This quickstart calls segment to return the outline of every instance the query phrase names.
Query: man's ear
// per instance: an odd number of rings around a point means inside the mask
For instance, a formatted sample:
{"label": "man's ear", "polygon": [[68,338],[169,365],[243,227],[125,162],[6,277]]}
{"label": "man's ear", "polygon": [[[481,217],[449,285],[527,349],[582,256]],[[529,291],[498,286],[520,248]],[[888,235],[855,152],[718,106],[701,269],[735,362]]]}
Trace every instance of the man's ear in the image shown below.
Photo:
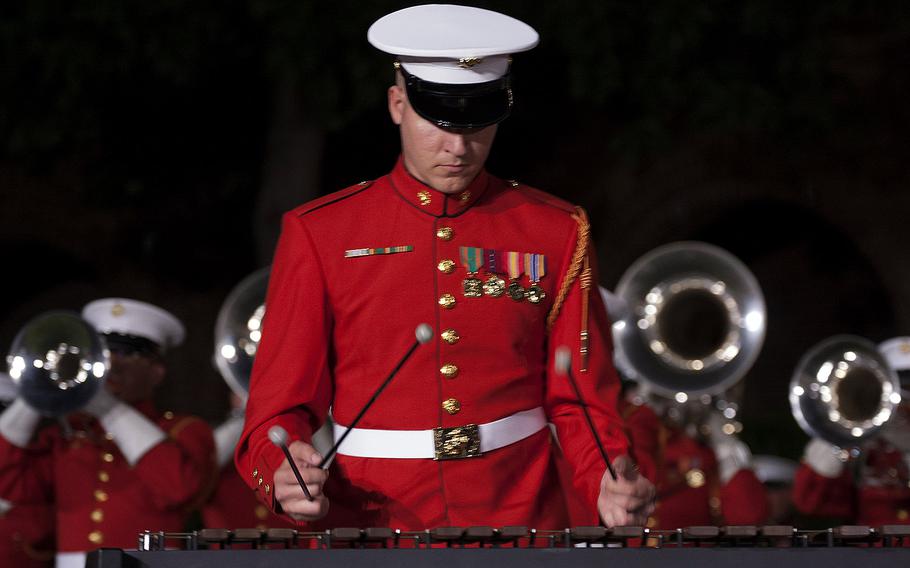
{"label": "man's ear", "polygon": [[396,84],[389,87],[387,92],[388,100],[388,109],[393,122],[397,125],[401,124],[403,116],[407,102],[405,90],[400,86]]}

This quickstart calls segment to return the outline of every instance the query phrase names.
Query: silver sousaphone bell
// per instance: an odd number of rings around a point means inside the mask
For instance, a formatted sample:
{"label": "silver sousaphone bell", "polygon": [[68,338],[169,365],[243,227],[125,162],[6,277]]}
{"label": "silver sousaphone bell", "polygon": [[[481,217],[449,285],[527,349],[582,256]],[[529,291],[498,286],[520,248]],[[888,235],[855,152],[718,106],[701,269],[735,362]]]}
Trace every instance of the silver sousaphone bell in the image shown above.
{"label": "silver sousaphone bell", "polygon": [[756,279],[740,260],[722,248],[704,242],[682,241],[658,247],[636,260],[622,276],[616,287],[616,294],[628,308],[627,316],[613,325],[617,367],[630,379],[642,382],[657,394],[682,402],[693,395],[715,395],[721,393],[739,381],[754,363],[764,342],[766,314],[764,298]]}
{"label": "silver sousaphone bell", "polygon": [[78,410],[84,406],[102,386],[110,368],[110,355],[103,338],[91,325],[75,313],[67,311],[49,311],[34,317],[16,335],[7,358],[8,373],[16,385],[18,393],[28,404],[43,414],[54,417]]}
{"label": "silver sousaphone bell", "polygon": [[215,329],[215,363],[220,373],[233,392],[245,400],[248,395],[251,371],[261,336],[263,322],[265,315],[265,301],[270,271],[270,267],[264,267],[248,275],[233,288],[224,301],[217,317]]}
{"label": "silver sousaphone bell", "polygon": [[879,433],[884,425],[894,416],[901,401],[899,377],[871,341],[855,335],[836,335],[818,342],[804,354],[795,369],[791,379],[789,397],[792,413],[798,424],[808,435],[818,437],[842,449],[855,448]]}

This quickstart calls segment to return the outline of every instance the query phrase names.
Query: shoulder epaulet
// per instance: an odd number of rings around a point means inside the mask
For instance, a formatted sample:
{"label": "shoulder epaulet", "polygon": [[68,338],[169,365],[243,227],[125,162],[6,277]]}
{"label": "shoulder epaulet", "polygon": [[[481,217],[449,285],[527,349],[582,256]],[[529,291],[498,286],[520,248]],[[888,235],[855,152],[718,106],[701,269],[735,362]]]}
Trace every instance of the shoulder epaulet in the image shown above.
{"label": "shoulder epaulet", "polygon": [[301,205],[294,209],[294,214],[299,217],[323,207],[350,197],[370,187],[375,182],[371,181],[362,181],[357,184],[313,200]]}
{"label": "shoulder epaulet", "polygon": [[506,180],[506,183],[514,189],[521,190],[523,194],[535,199],[540,202],[557,208],[571,214],[576,212],[575,206],[568,202],[549,193],[527,185],[515,180]]}

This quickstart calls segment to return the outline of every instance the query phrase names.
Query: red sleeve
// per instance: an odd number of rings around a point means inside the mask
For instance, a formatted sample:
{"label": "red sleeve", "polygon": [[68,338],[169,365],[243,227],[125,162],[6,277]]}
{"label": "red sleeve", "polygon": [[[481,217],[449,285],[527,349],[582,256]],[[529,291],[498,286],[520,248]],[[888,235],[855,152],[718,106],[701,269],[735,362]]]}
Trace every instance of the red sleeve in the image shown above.
{"label": "red sleeve", "polygon": [[284,215],[282,231],[271,267],[262,336],[252,369],[249,397],[246,408],[244,429],[235,452],[235,464],[241,476],[257,494],[260,499],[275,510],[271,490],[274,472],[285,460],[283,453],[268,440],[268,429],[278,424],[289,432],[289,441],[302,440],[309,441],[312,435],[325,420],[332,397],[333,388],[329,365],[332,322],[324,274],[311,239],[301,217],[291,212]]}
{"label": "red sleeve", "polygon": [[201,419],[194,417],[184,417],[176,420],[167,432],[169,437],[154,447],[139,460],[135,466],[134,470],[155,506],[161,509],[172,509],[194,504],[195,500],[202,498],[210,485],[215,474],[216,462],[214,440],[211,427]]}
{"label": "red sleeve", "polygon": [[841,475],[836,478],[830,478],[820,475],[805,463],[801,463],[796,472],[793,489],[793,502],[796,509],[804,515],[816,517],[835,517],[844,519],[849,522],[855,517],[855,489],[849,468],[845,468]]}
{"label": "red sleeve", "polygon": [[638,465],[641,474],[653,483],[657,484],[657,466],[659,446],[659,433],[661,425],[661,420],[653,410],[646,405],[635,405],[620,398],[619,407],[623,418],[632,456]]}
{"label": "red sleeve", "polygon": [[27,448],[21,448],[10,443],[0,435],[0,497],[16,504],[37,504],[54,502],[54,483],[53,466],[54,444],[59,440],[54,425],[39,430],[34,442]]}
{"label": "red sleeve", "polygon": [[720,490],[722,513],[725,522],[730,525],[762,525],[768,521],[769,511],[766,489],[751,469],[740,469]]}
{"label": "red sleeve", "polygon": [[[591,262],[590,286],[584,295],[579,278],[575,279],[552,326],[549,337],[546,394],[547,414],[556,427],[561,446],[574,474],[574,483],[580,497],[590,508],[593,520],[597,518],[596,505],[600,490],[600,483],[606,467],[573,388],[567,376],[556,372],[553,365],[556,349],[564,346],[569,348],[572,356],[572,372],[610,461],[628,452],[628,443],[623,423],[618,411],[619,379],[612,363],[612,348],[610,326],[602,299],[596,286],[597,278],[593,250],[589,248],[587,252]],[[580,342],[584,296],[587,295],[588,331],[589,340],[587,370],[581,371]],[[577,236],[573,234],[566,247],[564,266],[569,266],[575,253]],[[562,275],[560,286],[566,275]]]}

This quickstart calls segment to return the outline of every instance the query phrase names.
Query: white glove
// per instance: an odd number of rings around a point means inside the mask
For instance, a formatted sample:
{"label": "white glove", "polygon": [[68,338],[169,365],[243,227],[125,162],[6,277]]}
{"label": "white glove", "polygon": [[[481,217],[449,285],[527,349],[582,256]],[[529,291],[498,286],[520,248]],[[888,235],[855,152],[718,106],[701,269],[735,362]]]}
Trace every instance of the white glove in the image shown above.
{"label": "white glove", "polygon": [[113,397],[103,386],[86,405],[84,411],[97,417],[106,432],[112,435],[113,439],[130,466],[134,466],[146,453],[165,439],[166,435],[159,427],[131,406]]}
{"label": "white glove", "polygon": [[811,469],[820,475],[830,478],[836,478],[840,476],[844,467],[844,462],[841,458],[842,451],[837,447],[819,438],[812,438],[805,448],[803,461],[812,468]]}
{"label": "white glove", "polygon": [[21,398],[16,398],[12,404],[0,415],[0,434],[13,445],[22,448],[27,447],[41,418],[41,414],[29,405]]}
{"label": "white glove", "polygon": [[214,436],[216,447],[218,468],[221,468],[228,464],[232,458],[236,446],[242,433],[244,424],[244,414],[232,416],[215,429]]}
{"label": "white glove", "polygon": [[713,412],[709,415],[708,422],[710,432],[707,438],[708,444],[714,452],[717,461],[721,483],[725,484],[731,480],[740,469],[752,469],[752,455],[748,446],[734,435],[724,433],[722,429],[725,421],[719,414]]}

